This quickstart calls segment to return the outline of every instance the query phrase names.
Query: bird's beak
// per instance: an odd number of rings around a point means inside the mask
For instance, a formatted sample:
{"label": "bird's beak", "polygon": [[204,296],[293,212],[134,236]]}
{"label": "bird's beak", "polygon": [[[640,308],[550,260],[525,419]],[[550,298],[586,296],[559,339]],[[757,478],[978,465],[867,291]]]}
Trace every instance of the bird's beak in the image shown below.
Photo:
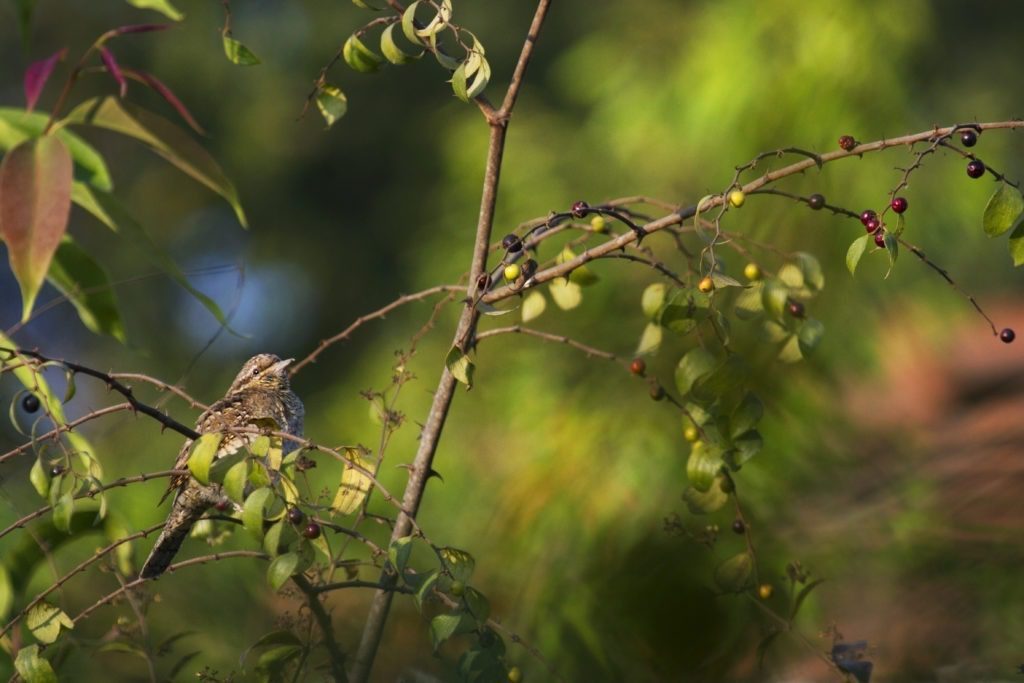
{"label": "bird's beak", "polygon": [[271,369],[272,374],[279,374],[283,372],[290,364],[294,362],[294,358],[287,359],[281,360],[271,366],[270,371]]}

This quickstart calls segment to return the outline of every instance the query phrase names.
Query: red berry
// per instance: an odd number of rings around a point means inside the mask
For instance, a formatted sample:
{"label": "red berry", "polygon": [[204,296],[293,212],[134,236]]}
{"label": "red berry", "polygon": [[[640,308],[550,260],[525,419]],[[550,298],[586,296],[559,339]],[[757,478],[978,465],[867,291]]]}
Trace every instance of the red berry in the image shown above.
{"label": "red berry", "polygon": [[819,210],[825,205],[826,201],[824,196],[820,194],[816,193],[808,196],[808,204],[811,209],[815,210]]}
{"label": "red berry", "polygon": [[305,516],[301,509],[296,507],[292,507],[288,509],[287,516],[289,522],[294,525],[298,525],[304,520]]}
{"label": "red berry", "polygon": [[960,135],[961,143],[966,147],[972,147],[976,144],[977,140],[977,133],[973,130],[968,129],[961,132]]}
{"label": "red berry", "polygon": [[885,231],[879,230],[874,233],[874,241],[877,246],[881,247],[885,247]]}
{"label": "red berry", "polygon": [[746,526],[742,520],[736,519],[732,524],[732,530],[737,534],[742,534],[746,531]]}
{"label": "red berry", "polygon": [[857,143],[853,136],[848,135],[844,135],[839,138],[838,143],[840,147],[845,151],[849,151],[853,149],[857,144]]}
{"label": "red berry", "polygon": [[892,201],[890,206],[895,213],[900,214],[904,213],[908,207],[908,202],[906,198],[902,197],[895,197]]}
{"label": "red berry", "polygon": [[976,159],[969,162],[966,169],[967,174],[969,177],[977,179],[984,175],[986,168],[984,164],[981,160]]}
{"label": "red berry", "polygon": [[1015,338],[1015,333],[1013,329],[1009,328],[1004,328],[999,334],[1000,340],[1004,343],[1008,344],[1013,342]]}
{"label": "red berry", "polygon": [[217,502],[214,506],[217,511],[222,512],[227,511],[231,503],[226,499],[222,499]]}
{"label": "red berry", "polygon": [[869,209],[864,211],[860,215],[860,221],[866,226],[868,221],[876,217],[877,215],[875,211]]}
{"label": "red berry", "polygon": [[310,522],[302,531],[302,535],[306,538],[311,540],[318,538],[321,534],[321,529],[320,525],[314,522]]}
{"label": "red berry", "polygon": [[876,218],[873,217],[864,224],[865,228],[868,233],[874,233],[879,230],[881,225],[880,221]]}
{"label": "red berry", "polygon": [[640,358],[634,358],[630,365],[630,371],[635,375],[639,376],[643,376],[646,370],[646,364],[644,360]]}
{"label": "red berry", "polygon": [[787,309],[790,315],[799,319],[804,317],[805,313],[805,308],[803,303],[795,300],[789,300],[787,303]]}
{"label": "red berry", "polygon": [[589,209],[588,203],[582,200],[578,200],[572,205],[571,212],[573,216],[577,218],[581,218],[585,216]]}

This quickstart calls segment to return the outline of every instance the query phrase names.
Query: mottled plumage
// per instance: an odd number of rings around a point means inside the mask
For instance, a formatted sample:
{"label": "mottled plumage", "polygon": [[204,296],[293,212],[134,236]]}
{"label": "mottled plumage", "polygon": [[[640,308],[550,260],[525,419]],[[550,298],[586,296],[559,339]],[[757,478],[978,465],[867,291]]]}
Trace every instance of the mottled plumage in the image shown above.
{"label": "mottled plumage", "polygon": [[[195,428],[198,433],[221,432],[234,428],[253,427],[266,428],[298,436],[302,436],[304,411],[303,403],[290,388],[287,367],[292,360],[283,360],[272,354],[260,354],[248,360],[234,380],[225,396],[200,415]],[[195,523],[212,506],[225,498],[219,484],[204,486],[189,476],[173,477],[166,496],[173,491],[175,496],[167,521],[140,573],[141,578],[156,578],[165,571]],[[255,439],[257,435],[225,433],[217,454],[218,458],[232,454]],[[186,469],[192,440],[188,440],[183,446],[175,464],[175,469]],[[286,454],[299,446],[295,441],[284,441],[283,450]]]}

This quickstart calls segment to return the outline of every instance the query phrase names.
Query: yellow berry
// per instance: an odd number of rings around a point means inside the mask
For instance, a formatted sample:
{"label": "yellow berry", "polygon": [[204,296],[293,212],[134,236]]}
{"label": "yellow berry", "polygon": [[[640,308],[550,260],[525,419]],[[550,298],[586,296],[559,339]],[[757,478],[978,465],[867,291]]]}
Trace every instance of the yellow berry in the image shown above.
{"label": "yellow berry", "polygon": [[706,276],[698,283],[698,287],[699,291],[707,294],[713,291],[715,287],[713,280],[710,276]]}
{"label": "yellow berry", "polygon": [[596,215],[592,217],[590,222],[592,230],[596,232],[601,233],[605,232],[606,228],[606,221],[603,215]]}
{"label": "yellow berry", "polygon": [[734,207],[739,208],[744,204],[745,200],[745,193],[741,190],[736,189],[729,193],[728,198],[729,201]]}
{"label": "yellow berry", "polygon": [[518,279],[521,273],[520,265],[515,264],[511,264],[506,266],[504,270],[504,278],[508,281],[513,282]]}
{"label": "yellow berry", "polygon": [[762,273],[758,265],[754,263],[748,263],[744,269],[744,276],[751,281],[756,281],[761,279]]}
{"label": "yellow berry", "polygon": [[700,434],[696,427],[691,425],[684,429],[684,437],[688,442],[692,443],[696,442],[699,438]]}
{"label": "yellow berry", "polygon": [[760,585],[758,589],[758,593],[759,597],[763,600],[767,600],[772,597],[773,591],[773,585],[766,583]]}
{"label": "yellow berry", "polygon": [[508,671],[507,678],[510,683],[519,683],[522,681],[523,677],[521,670],[517,667],[513,666]]}

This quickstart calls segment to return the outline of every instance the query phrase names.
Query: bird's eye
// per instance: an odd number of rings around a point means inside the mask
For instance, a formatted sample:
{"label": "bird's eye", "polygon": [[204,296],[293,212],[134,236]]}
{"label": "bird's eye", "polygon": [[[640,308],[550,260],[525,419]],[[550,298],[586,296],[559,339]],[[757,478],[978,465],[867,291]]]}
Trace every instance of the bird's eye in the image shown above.
{"label": "bird's eye", "polygon": [[252,373],[253,376],[256,376],[260,374],[260,369],[257,365],[257,367],[254,367]]}

